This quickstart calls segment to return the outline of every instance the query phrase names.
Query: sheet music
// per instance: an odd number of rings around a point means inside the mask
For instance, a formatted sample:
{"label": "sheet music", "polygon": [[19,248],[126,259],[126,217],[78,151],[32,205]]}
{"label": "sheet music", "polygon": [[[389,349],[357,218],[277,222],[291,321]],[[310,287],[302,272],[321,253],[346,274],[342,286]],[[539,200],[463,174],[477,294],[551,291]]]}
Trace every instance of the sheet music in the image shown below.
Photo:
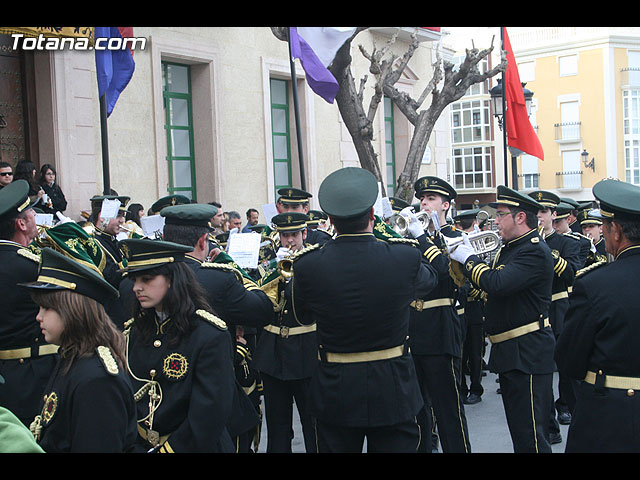
{"label": "sheet music", "polygon": [[162,235],[164,228],[165,218],[160,215],[152,215],[150,216],[146,215],[140,218],[141,226],[145,236],[153,239],[158,238]]}
{"label": "sheet music", "polygon": [[227,245],[227,252],[240,267],[246,269],[256,269],[258,266],[259,252],[261,239],[261,235],[255,232],[251,232],[249,233],[238,233],[230,234]]}

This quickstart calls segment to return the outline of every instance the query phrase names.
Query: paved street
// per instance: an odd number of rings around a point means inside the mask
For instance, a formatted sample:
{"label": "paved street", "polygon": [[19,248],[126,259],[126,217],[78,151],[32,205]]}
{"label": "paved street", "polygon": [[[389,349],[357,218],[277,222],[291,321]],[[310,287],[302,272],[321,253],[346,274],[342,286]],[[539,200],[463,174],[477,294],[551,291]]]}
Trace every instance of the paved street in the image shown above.
{"label": "paved street", "polygon": [[[507,426],[501,398],[496,391],[499,384],[495,382],[498,375],[488,372],[482,381],[485,392],[480,403],[473,405],[464,405],[467,419],[472,451],[474,453],[513,453],[513,449]],[[292,448],[294,453],[304,453],[304,446],[299,422],[295,413],[294,438]],[[563,439],[562,443],[552,445],[553,453],[559,453],[564,452],[568,426],[559,425]],[[265,452],[267,443],[266,438],[266,426],[263,426],[259,452]],[[557,373],[554,377],[554,388],[557,396]]]}

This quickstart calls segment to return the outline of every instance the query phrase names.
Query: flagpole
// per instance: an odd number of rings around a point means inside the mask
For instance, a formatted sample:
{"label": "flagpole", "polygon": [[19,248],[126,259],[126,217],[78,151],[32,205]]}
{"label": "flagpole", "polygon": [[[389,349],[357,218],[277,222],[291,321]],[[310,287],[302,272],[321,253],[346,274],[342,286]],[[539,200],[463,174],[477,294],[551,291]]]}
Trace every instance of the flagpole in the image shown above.
{"label": "flagpole", "polygon": [[292,90],[294,106],[295,127],[296,127],[297,144],[299,163],[301,189],[306,191],[306,185],[305,172],[302,147],[298,100],[297,81],[295,70],[295,61],[292,55],[291,49],[290,32],[290,27],[286,27],[289,52],[290,67],[292,83]]}
{"label": "flagpole", "polygon": [[109,162],[108,136],[107,129],[107,117],[106,94],[103,94],[100,98],[100,122],[101,130],[102,152],[103,180],[103,195],[110,195],[111,193],[110,179]]}
{"label": "flagpole", "polygon": [[[507,107],[506,102],[506,70],[502,72],[502,101],[503,123],[503,152],[504,174],[504,185],[508,188],[508,176],[509,168],[508,170],[507,137],[507,118],[506,111]],[[505,48],[504,29],[505,27],[500,27],[501,41],[501,49],[503,52]]]}

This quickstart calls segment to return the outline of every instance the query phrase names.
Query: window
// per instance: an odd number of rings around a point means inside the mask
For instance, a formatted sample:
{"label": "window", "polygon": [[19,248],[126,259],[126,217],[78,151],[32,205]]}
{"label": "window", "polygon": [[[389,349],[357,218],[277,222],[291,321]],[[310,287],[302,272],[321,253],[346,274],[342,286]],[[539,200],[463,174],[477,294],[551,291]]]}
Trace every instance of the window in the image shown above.
{"label": "window", "polygon": [[191,93],[190,66],[173,63],[162,62],[163,74],[163,93],[165,116],[165,127],[167,135],[167,155],[169,178],[169,193],[184,195],[191,199],[196,200],[196,195],[193,141],[192,97]]}
{"label": "window", "polygon": [[623,90],[623,121],[624,135],[625,177],[626,181],[633,184],[640,185],[640,164],[639,166],[640,148],[640,90]]}
{"label": "window", "polygon": [[633,139],[635,140],[625,140],[625,181],[636,185],[640,185],[640,140]]}
{"label": "window", "polygon": [[386,156],[386,174],[387,184],[386,188],[387,196],[394,196],[396,178],[395,163],[394,125],[393,104],[390,98],[384,97],[385,142]]}
{"label": "window", "polygon": [[452,140],[453,144],[486,141],[490,141],[491,139],[489,100],[474,100],[470,101],[457,102],[451,105],[452,133]]}
{"label": "window", "polygon": [[289,87],[288,82],[284,80],[272,78],[270,81],[270,92],[273,158],[274,178],[274,186],[276,193],[279,188],[292,187],[292,166],[290,140],[289,109],[288,91]]}
{"label": "window", "polygon": [[535,62],[532,61],[522,62],[522,63],[518,64],[518,71],[520,78],[521,82],[530,82],[535,81]]}
{"label": "window", "polygon": [[577,70],[578,66],[577,59],[577,54],[570,55],[564,56],[559,57],[559,66],[560,76],[566,76],[577,75]]}
{"label": "window", "polygon": [[457,148],[453,148],[453,163],[454,189],[479,189],[492,187],[491,160],[491,146],[477,146],[479,147]]}
{"label": "window", "polygon": [[539,188],[538,158],[523,153],[521,157],[522,173],[522,188],[526,190],[529,189],[535,189]]}

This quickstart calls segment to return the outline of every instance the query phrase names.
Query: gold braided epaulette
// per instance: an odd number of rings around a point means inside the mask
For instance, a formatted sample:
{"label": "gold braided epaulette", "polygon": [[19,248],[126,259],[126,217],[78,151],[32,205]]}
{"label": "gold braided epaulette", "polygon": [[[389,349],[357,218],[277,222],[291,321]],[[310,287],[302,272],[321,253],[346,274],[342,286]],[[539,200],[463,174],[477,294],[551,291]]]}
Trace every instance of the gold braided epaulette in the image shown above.
{"label": "gold braided epaulette", "polygon": [[243,282],[243,276],[241,272],[230,264],[221,263],[217,262],[203,262],[201,265],[202,268],[215,268],[231,272],[235,274],[239,281]]}
{"label": "gold braided epaulette", "polygon": [[595,270],[595,269],[607,264],[607,260],[601,260],[581,269],[576,272],[575,278],[581,277],[582,276],[591,271]]}
{"label": "gold braided epaulette", "polygon": [[419,242],[417,240],[408,238],[398,237],[390,237],[386,239],[386,241],[393,244],[405,244],[417,247],[419,246]]}
{"label": "gold braided epaulette", "polygon": [[202,309],[200,309],[195,312],[196,314],[221,330],[227,330],[227,326],[225,322],[221,319],[212,313]]}
{"label": "gold braided epaulette", "polygon": [[322,247],[324,245],[322,244],[317,243],[307,246],[291,255],[288,259],[293,262],[299,258],[303,255],[307,253],[315,250]]}
{"label": "gold braided epaulette", "polygon": [[120,372],[116,361],[111,351],[108,347],[104,346],[98,346],[97,351],[98,355],[106,369],[108,373],[112,375],[116,375]]}
{"label": "gold braided epaulette", "polygon": [[21,248],[17,250],[17,254],[29,259],[37,263],[40,263],[40,255],[31,250],[27,248]]}

